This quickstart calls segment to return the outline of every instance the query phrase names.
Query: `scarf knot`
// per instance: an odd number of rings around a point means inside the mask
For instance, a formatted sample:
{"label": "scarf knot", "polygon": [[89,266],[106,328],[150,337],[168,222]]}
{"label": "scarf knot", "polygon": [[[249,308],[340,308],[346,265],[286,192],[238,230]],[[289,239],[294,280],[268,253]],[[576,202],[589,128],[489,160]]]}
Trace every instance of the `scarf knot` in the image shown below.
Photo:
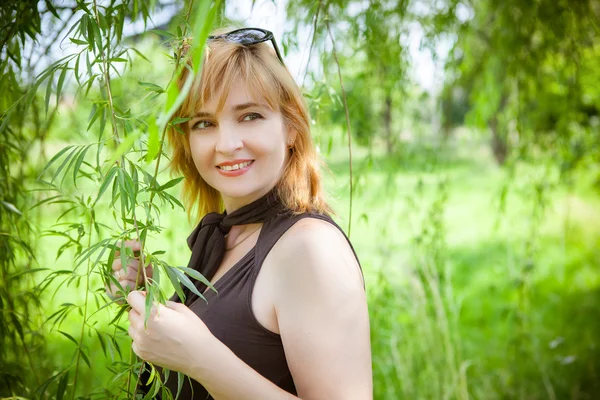
{"label": "scarf knot", "polygon": [[[188,245],[192,252],[188,267],[200,272],[206,279],[211,280],[220,266],[226,251],[226,237],[232,226],[266,222],[277,215],[287,210],[276,195],[275,190],[271,191],[259,199],[236,210],[228,215],[226,211],[222,214],[214,212],[205,215],[187,239]],[[183,291],[186,297],[185,304],[190,306],[208,286],[190,277],[196,290],[185,287]],[[176,293],[170,300],[174,301],[180,301]]]}

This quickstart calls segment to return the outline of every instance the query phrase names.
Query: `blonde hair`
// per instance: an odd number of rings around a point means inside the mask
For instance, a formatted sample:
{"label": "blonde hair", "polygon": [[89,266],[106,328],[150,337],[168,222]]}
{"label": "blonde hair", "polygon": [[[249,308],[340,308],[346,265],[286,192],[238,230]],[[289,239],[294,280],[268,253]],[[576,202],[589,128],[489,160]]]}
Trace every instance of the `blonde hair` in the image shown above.
{"label": "blonde hair", "polygon": [[[213,40],[208,43],[205,50],[202,71],[196,78],[188,96],[172,118],[186,118],[191,116],[215,95],[219,95],[217,111],[223,107],[232,84],[238,79],[244,79],[252,95],[262,97],[269,107],[282,113],[285,127],[293,131],[296,135],[288,162],[280,179],[276,185],[277,194],[284,205],[295,213],[311,212],[322,213],[331,213],[322,184],[320,170],[321,162],[311,137],[309,112],[301,91],[286,67],[280,63],[270,43],[268,42],[248,46],[223,40]],[[183,134],[174,127],[170,127],[168,131],[169,141],[172,148],[171,168],[173,172],[184,176],[183,187],[183,198],[190,220],[193,215],[193,208],[197,207],[196,215],[198,219],[211,212],[223,212],[223,204],[220,193],[202,179],[192,159],[189,144],[189,127],[187,122],[178,125]],[[188,70],[184,68],[178,79],[178,84],[181,89],[188,76]],[[232,29],[219,29],[212,34],[217,36]],[[188,56],[187,64],[191,66],[191,61]]]}

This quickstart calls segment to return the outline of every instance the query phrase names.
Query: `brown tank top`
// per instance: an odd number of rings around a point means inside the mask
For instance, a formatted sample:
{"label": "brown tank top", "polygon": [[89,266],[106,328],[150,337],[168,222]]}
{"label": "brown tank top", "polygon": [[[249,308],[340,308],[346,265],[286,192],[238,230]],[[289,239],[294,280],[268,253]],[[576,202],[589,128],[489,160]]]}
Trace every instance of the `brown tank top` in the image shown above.
{"label": "brown tank top", "polygon": [[[252,310],[252,294],[255,283],[263,262],[272,248],[282,235],[297,221],[309,217],[324,220],[334,225],[344,234],[356,257],[354,249],[342,229],[327,215],[307,213],[296,215],[285,213],[277,216],[265,222],[262,228],[256,245],[213,284],[219,293],[207,289],[205,294],[206,300],[199,298],[189,306],[202,320],[214,335],[238,356],[242,360],[263,376],[287,392],[296,395],[296,389],[286,359],[280,335],[270,331],[259,323]],[[203,386],[191,379],[185,379],[179,399],[185,400],[192,399],[196,400],[213,399]],[[178,383],[177,374],[172,371],[166,384],[174,396],[177,392]],[[231,376],[233,382],[236,378]]]}

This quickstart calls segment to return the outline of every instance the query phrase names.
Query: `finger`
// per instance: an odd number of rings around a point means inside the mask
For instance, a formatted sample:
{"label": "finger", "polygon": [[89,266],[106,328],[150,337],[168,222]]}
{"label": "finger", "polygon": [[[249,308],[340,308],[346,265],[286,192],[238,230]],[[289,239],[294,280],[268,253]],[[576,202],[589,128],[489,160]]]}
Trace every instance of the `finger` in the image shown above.
{"label": "finger", "polygon": [[134,342],[137,338],[137,333],[135,329],[131,324],[128,329],[128,334]]}
{"label": "finger", "polygon": [[[120,258],[115,258],[115,259],[112,264],[112,269],[115,271],[123,268],[122,267],[122,266]],[[118,257],[118,255],[114,256],[117,257]]]}
{"label": "finger", "polygon": [[125,246],[130,248],[134,251],[138,251],[141,250],[141,243],[137,240],[129,240],[125,242]]}
{"label": "finger", "polygon": [[[127,278],[127,279],[134,280],[137,278],[138,274],[139,267],[139,263],[135,260],[137,262],[130,261],[127,266],[126,272],[123,276]],[[141,275],[141,270],[140,273]]]}
{"label": "finger", "polygon": [[[139,241],[135,240],[128,240],[124,242],[124,247],[126,247],[130,248],[134,252],[138,251],[138,253],[141,249],[141,245]],[[120,255],[120,250],[115,250],[115,257],[119,257]],[[115,246],[119,249],[121,248],[121,241],[118,241]]]}
{"label": "finger", "polygon": [[132,291],[136,289],[137,289],[135,282],[131,280],[123,280],[125,281],[120,281],[120,283],[123,288],[126,292]]}
{"label": "finger", "polygon": [[141,314],[143,314],[145,309],[145,296],[142,292],[135,290],[133,290],[128,294],[127,299],[128,304],[136,311]]}
{"label": "finger", "polygon": [[[171,301],[167,301],[165,305],[166,307],[176,311],[182,313],[192,312],[188,307],[183,304]],[[195,312],[194,315],[196,315]]]}
{"label": "finger", "polygon": [[124,271],[121,269],[117,269],[119,270],[114,271],[113,276],[119,281],[123,280],[124,276]]}
{"label": "finger", "polygon": [[137,344],[134,340],[132,343],[132,349],[137,356],[141,358],[142,358],[139,352],[139,350],[137,346]]}
{"label": "finger", "polygon": [[146,268],[146,274],[148,278],[152,278],[153,276],[153,268],[151,264],[149,264]]}

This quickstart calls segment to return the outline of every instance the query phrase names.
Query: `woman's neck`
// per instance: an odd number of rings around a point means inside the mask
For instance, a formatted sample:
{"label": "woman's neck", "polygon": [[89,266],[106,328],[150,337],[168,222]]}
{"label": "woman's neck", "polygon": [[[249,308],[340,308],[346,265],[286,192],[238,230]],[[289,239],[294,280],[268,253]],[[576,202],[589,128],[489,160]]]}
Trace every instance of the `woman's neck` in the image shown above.
{"label": "woman's neck", "polygon": [[234,225],[229,232],[226,237],[226,248],[231,249],[238,246],[236,245],[242,242],[240,241],[245,241],[248,237],[254,235],[257,230],[264,224],[260,223],[253,223],[255,224],[239,225]]}

